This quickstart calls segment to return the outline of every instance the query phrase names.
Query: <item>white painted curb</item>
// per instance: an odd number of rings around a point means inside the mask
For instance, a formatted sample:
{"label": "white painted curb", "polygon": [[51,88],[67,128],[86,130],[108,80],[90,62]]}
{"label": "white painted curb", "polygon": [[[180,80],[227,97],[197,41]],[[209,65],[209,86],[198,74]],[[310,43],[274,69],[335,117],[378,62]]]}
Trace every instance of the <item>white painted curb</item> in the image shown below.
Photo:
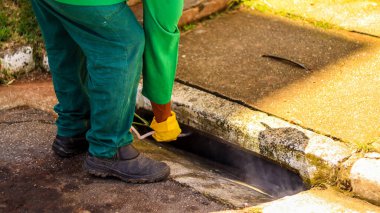
{"label": "white painted curb", "polygon": [[35,67],[35,63],[33,57],[33,48],[29,46],[25,46],[18,49],[14,52],[6,52],[0,59],[1,64],[1,68],[7,70],[10,74],[14,74],[20,72],[28,72],[34,69]]}

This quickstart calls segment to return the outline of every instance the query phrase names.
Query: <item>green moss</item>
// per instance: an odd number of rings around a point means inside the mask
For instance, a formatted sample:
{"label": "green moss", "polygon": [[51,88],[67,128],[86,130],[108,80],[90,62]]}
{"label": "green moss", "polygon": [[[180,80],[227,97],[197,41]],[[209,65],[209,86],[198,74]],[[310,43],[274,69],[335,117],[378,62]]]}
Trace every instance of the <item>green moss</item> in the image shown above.
{"label": "green moss", "polygon": [[334,185],[336,184],[336,180],[332,180],[332,177],[336,177],[337,175],[337,171],[332,168],[325,163],[320,159],[312,155],[308,154],[306,156],[308,162],[313,165],[318,169],[308,181],[309,185],[311,186],[315,186],[327,184]]}
{"label": "green moss", "polygon": [[313,24],[318,27],[325,29],[329,29],[336,28],[335,26],[327,22],[321,21],[314,21]]}
{"label": "green moss", "polygon": [[8,85],[12,83],[14,81],[15,77],[6,70],[4,69],[0,69],[0,85]]}
{"label": "green moss", "polygon": [[11,31],[8,29],[4,27],[0,27],[0,40],[1,42],[9,40],[11,36]]}
{"label": "green moss", "polygon": [[364,152],[365,153],[373,151],[374,149],[372,145],[373,144],[368,143],[354,142],[355,145],[357,150],[361,152]]}

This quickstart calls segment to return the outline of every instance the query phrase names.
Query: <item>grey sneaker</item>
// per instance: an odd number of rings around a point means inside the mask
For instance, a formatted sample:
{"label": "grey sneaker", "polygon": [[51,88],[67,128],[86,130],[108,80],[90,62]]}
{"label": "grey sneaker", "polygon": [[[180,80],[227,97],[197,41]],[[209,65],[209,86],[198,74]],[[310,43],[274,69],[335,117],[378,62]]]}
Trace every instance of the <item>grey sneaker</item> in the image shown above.
{"label": "grey sneaker", "polygon": [[146,183],[157,182],[165,179],[169,176],[170,172],[170,167],[165,163],[148,158],[141,154],[131,145],[128,145],[120,148],[113,158],[110,159],[106,158],[100,158],[92,156],[88,154],[84,162],[84,169],[88,171],[89,173],[97,176],[104,177],[111,176],[116,177],[126,182],[133,183]]}

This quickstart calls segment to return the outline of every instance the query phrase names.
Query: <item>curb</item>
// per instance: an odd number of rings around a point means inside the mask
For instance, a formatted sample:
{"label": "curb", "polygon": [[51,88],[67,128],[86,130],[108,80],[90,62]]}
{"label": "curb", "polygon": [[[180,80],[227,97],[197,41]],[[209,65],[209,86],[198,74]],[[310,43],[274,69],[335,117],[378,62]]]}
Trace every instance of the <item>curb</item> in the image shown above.
{"label": "curb", "polygon": [[350,177],[353,193],[359,197],[379,206],[380,204],[380,153],[368,153],[363,157],[356,161],[353,165],[350,173]]}
{"label": "curb", "polygon": [[[352,190],[355,195],[376,204],[380,204],[380,153],[371,154],[372,159],[368,159],[368,154],[362,159],[356,149],[345,143],[305,129],[276,117],[257,110],[253,110],[203,91],[175,82],[172,100],[173,109],[176,113],[180,122],[195,128],[214,135],[222,139],[277,163],[299,174],[307,185],[312,186],[322,184],[328,184],[346,190]],[[137,100],[137,108],[151,109],[149,102],[141,93],[142,84],[140,84]],[[373,169],[378,170],[372,174]]]}

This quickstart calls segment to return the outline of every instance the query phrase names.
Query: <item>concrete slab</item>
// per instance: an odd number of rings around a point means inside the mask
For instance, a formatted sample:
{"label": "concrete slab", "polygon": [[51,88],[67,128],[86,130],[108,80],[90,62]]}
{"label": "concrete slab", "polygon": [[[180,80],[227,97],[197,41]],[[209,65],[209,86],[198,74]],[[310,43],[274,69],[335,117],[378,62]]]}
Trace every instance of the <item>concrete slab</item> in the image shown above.
{"label": "concrete slab", "polygon": [[[317,29],[311,25],[278,17],[243,11],[239,11],[221,16],[213,20],[207,21],[194,30],[183,37],[181,42],[178,79],[238,101],[320,133],[338,138],[347,142],[351,142],[360,146],[375,141],[380,135],[380,115],[378,111],[380,96],[380,79],[377,72],[380,68],[379,56],[380,40],[373,38],[341,31]],[[302,63],[312,70],[304,70],[285,63],[261,57],[264,53],[281,56]]]}
{"label": "concrete slab", "polygon": [[342,212],[349,213],[373,213],[380,212],[380,208],[361,200],[353,198],[349,196],[335,191],[330,189],[324,190],[317,189],[313,189],[293,196],[286,197],[282,199],[261,205],[255,207],[247,208],[242,210],[230,211],[222,211],[219,213],[257,213],[261,212],[266,213],[292,213],[296,212],[309,213],[321,213],[319,212],[330,213]]}

